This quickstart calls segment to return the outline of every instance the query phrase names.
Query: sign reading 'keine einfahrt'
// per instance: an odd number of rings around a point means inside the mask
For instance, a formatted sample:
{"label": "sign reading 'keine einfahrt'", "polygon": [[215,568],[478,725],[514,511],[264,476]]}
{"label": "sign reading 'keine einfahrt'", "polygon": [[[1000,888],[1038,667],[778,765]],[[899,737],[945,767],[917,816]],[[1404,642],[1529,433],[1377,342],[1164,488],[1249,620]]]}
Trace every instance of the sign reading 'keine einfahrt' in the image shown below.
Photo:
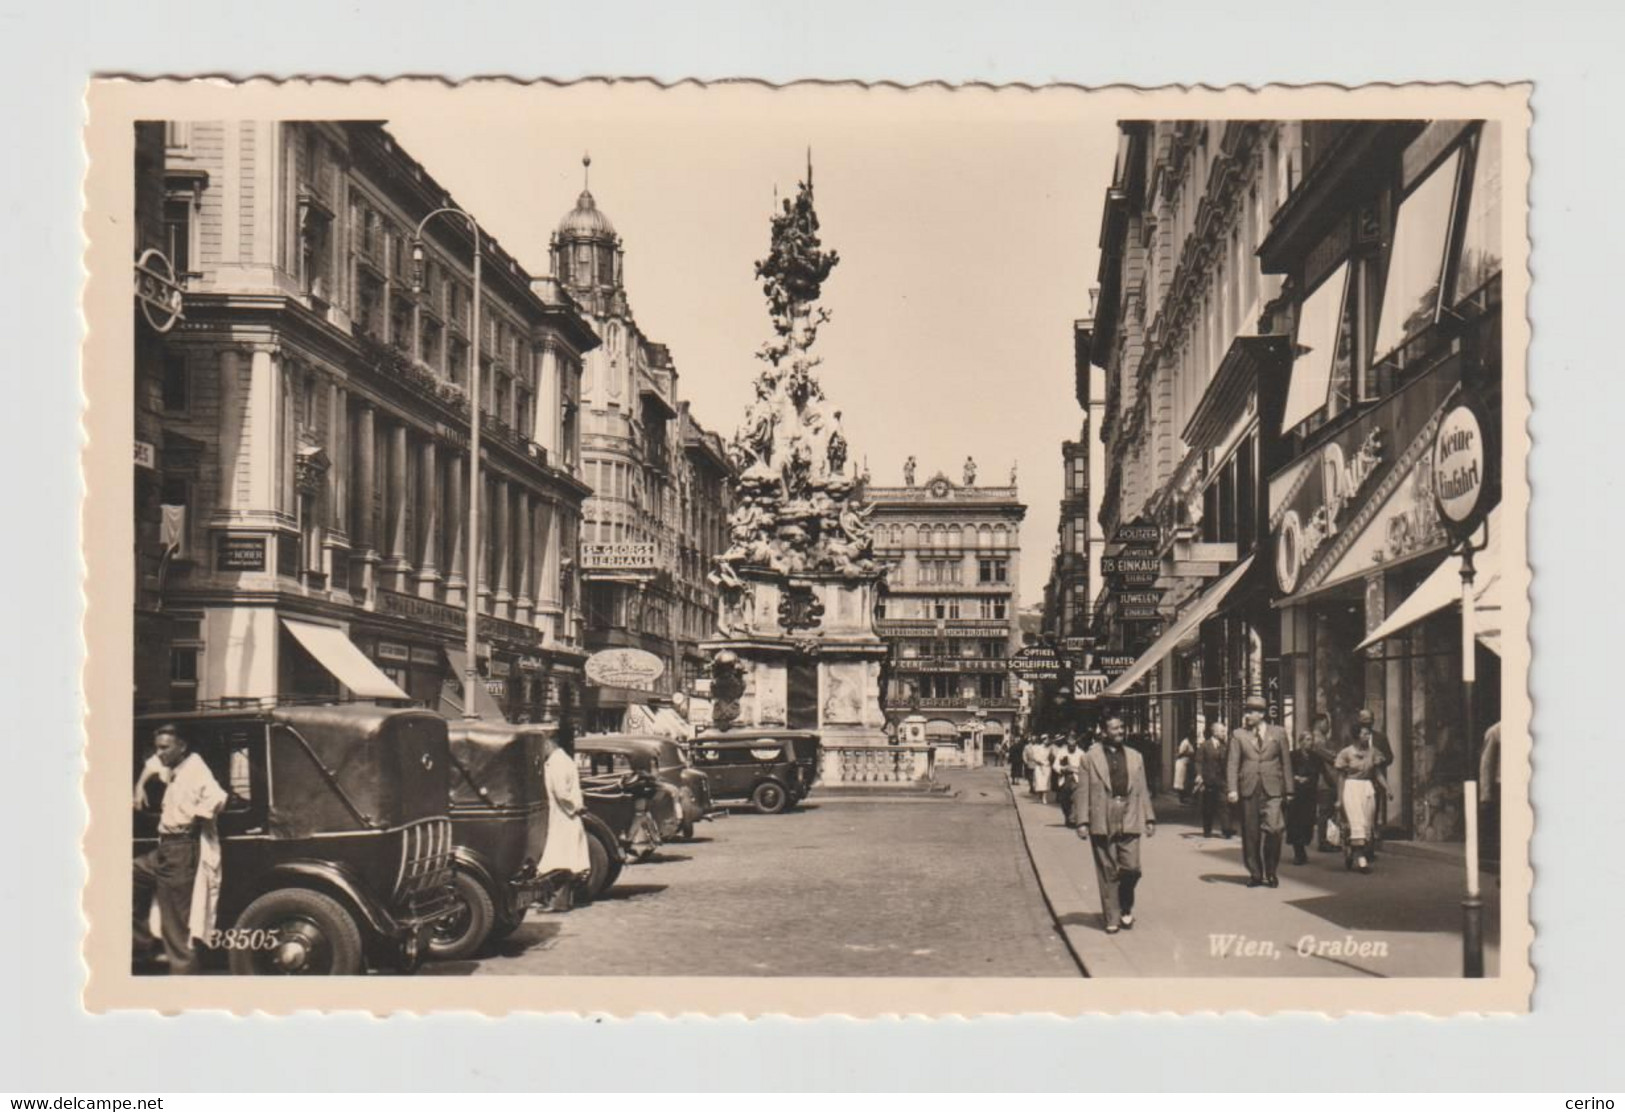
{"label": "sign reading 'keine einfahrt'", "polygon": [[1459,537],[1469,534],[1476,528],[1486,509],[1487,469],[1491,460],[1485,444],[1486,432],[1478,407],[1470,397],[1462,395],[1442,415],[1434,443],[1432,465],[1435,493],[1441,521]]}

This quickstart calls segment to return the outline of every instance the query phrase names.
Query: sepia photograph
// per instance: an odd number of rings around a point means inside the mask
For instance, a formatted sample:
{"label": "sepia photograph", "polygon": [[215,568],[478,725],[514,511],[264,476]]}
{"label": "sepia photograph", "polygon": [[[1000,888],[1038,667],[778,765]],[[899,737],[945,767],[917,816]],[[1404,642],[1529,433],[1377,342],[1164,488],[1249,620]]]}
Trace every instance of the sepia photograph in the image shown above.
{"label": "sepia photograph", "polygon": [[[102,82],[91,97],[91,323],[92,499],[89,761],[91,1006],[319,1007],[340,992],[361,1007],[664,1007],[661,984],[700,1010],[822,1012],[1283,1008],[1525,1012],[1532,987],[1525,439],[1527,90],[1487,87],[1253,93],[613,85],[317,86]],[[134,263],[134,306],[110,271]]]}

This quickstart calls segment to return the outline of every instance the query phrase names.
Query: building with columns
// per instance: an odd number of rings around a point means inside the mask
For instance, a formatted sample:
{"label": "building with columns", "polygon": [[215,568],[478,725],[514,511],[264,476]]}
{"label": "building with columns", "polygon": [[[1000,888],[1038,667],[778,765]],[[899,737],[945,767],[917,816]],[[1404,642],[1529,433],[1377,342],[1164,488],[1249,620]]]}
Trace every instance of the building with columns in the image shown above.
{"label": "building with columns", "polygon": [[581,552],[586,617],[585,645],[591,651],[637,648],[660,660],[660,675],[638,686],[589,685],[586,720],[590,728],[615,731],[644,718],[627,710],[669,704],[676,695],[690,693],[704,666],[698,643],[712,635],[717,611],[716,588],[707,578],[716,558],[725,548],[731,466],[720,438],[703,427],[678,397],[678,371],[667,347],[646,337],[634,318],[622,277],[623,243],[585,182],[574,207],[561,218],[551,242],[553,272],[562,288],[579,304],[604,343],[584,356],[581,383],[583,473],[593,493],[585,504]]}
{"label": "building with columns", "polygon": [[[165,557],[163,604],[173,636],[166,682],[137,685],[138,705],[177,708],[232,699],[398,693],[427,705],[461,711],[465,601],[473,591],[478,607],[482,714],[541,720],[579,700],[584,652],[576,566],[583,482],[577,417],[581,361],[599,339],[568,293],[548,278],[534,278],[483,229],[480,335],[472,334],[472,235],[462,218],[444,214],[426,225],[421,282],[410,259],[413,233],[423,216],[454,201],[380,124],[362,122],[198,121],[166,125],[163,160],[172,187],[165,213],[168,234],[187,259],[186,319],[163,338],[162,387],[156,394]],[[470,408],[481,405],[482,529],[470,553],[466,535]],[[470,366],[480,359],[481,398],[469,398]]]}
{"label": "building with columns", "polygon": [[1020,567],[1020,526],[1026,511],[1011,473],[1009,484],[977,486],[975,464],[968,458],[958,484],[940,472],[918,485],[912,456],[901,486],[868,486],[864,497],[871,506],[875,555],[887,563],[888,580],[876,627],[891,649],[885,704],[889,732],[907,715],[924,716],[927,741],[976,765],[1013,731],[1020,703],[1008,659],[1022,644],[1018,610]]}

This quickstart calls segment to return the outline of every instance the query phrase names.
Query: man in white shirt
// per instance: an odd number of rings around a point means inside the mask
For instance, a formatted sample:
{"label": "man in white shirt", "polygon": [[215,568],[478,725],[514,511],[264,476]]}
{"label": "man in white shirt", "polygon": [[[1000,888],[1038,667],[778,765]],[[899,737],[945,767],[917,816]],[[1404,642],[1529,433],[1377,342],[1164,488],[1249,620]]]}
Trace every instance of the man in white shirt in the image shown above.
{"label": "man in white shirt", "polygon": [[157,847],[134,860],[133,941],[137,950],[149,952],[157,947],[147,923],[155,897],[158,905],[163,947],[172,974],[195,973],[199,965],[193,945],[194,894],[199,872],[201,844],[205,837],[214,844],[214,822],[228,798],[202,758],[190,751],[174,725],[165,724],[154,732],[154,754],[144,765],[134,789],[134,809],[144,809],[148,783],[155,779],[165,785],[160,815]]}

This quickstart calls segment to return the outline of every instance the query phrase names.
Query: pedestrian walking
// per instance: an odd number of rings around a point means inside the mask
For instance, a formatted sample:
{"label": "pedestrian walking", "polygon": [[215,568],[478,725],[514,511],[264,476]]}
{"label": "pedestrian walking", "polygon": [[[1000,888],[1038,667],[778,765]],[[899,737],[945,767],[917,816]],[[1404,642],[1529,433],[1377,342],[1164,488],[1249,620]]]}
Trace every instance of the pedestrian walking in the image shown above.
{"label": "pedestrian walking", "polygon": [[1290,744],[1283,729],[1263,722],[1267,703],[1260,695],[1246,698],[1242,726],[1230,732],[1227,762],[1228,799],[1241,805],[1243,853],[1249,876],[1247,887],[1278,887],[1277,871],[1285,826],[1284,807],[1293,783],[1289,756]]}
{"label": "pedestrian walking", "polygon": [[537,872],[543,879],[542,910],[562,913],[572,910],[576,886],[590,873],[591,865],[585,829],[581,816],[585,808],[574,752],[573,739],[562,729],[546,740],[543,775],[548,811],[546,839]]}
{"label": "pedestrian walking", "polygon": [[1197,790],[1200,801],[1204,837],[1212,837],[1216,821],[1225,839],[1234,837],[1232,811],[1227,796],[1228,729],[1222,721],[1209,720],[1204,727],[1204,736],[1198,748],[1196,760],[1198,773]]}
{"label": "pedestrian walking", "polygon": [[1079,784],[1073,796],[1072,822],[1079,838],[1089,842],[1108,935],[1134,927],[1135,894],[1141,876],[1140,839],[1155,835],[1155,817],[1142,756],[1124,744],[1124,727],[1121,718],[1108,718],[1103,743],[1092,748],[1082,762]]}
{"label": "pedestrian walking", "polygon": [[1339,823],[1340,805],[1335,763],[1339,748],[1332,740],[1334,736],[1331,715],[1324,711],[1316,713],[1312,721],[1313,745],[1322,765],[1322,780],[1315,785],[1316,807],[1316,831],[1317,849],[1322,852],[1329,852],[1336,848],[1328,840],[1328,830]]}
{"label": "pedestrian walking", "polygon": [[1034,795],[1044,802],[1050,802],[1052,771],[1052,751],[1047,735],[1040,737],[1036,745],[1029,747],[1027,758],[1032,778],[1032,790]]}
{"label": "pedestrian walking", "polygon": [[1025,737],[1020,737],[1015,740],[1010,749],[1009,756],[1009,771],[1010,781],[1013,786],[1024,782],[1026,778],[1026,770],[1024,756],[1027,741]]}
{"label": "pedestrian walking", "polygon": [[1078,744],[1078,737],[1070,733],[1054,758],[1054,773],[1056,800],[1069,827],[1072,823],[1071,816],[1072,800],[1079,781],[1084,753]]}
{"label": "pedestrian walking", "polygon": [[1371,729],[1359,730],[1354,742],[1339,752],[1335,764],[1339,779],[1339,794],[1346,826],[1346,857],[1357,871],[1367,875],[1371,870],[1372,855],[1371,848],[1378,820],[1378,790],[1375,783],[1381,776],[1385,762],[1381,751],[1375,747]]}
{"label": "pedestrian walking", "polygon": [[149,925],[153,904],[157,904],[162,948],[171,974],[189,974],[199,971],[195,943],[207,939],[213,923],[220,882],[220,847],[215,820],[229,799],[202,758],[192,752],[174,724],[163,724],[154,732],[154,752],[144,765],[134,788],[134,806],[137,811],[147,809],[149,785],[162,785],[157,847],[133,860],[132,936],[137,956],[150,957],[159,947]]}
{"label": "pedestrian walking", "polygon": [[1181,739],[1177,748],[1174,766],[1174,788],[1181,803],[1189,803],[1196,746],[1192,737],[1188,735]]}
{"label": "pedestrian walking", "polygon": [[1495,863],[1498,869],[1500,841],[1501,724],[1497,721],[1485,732],[1479,768],[1480,816],[1480,835],[1481,855],[1484,860]]}
{"label": "pedestrian walking", "polygon": [[1293,848],[1293,864],[1302,865],[1308,862],[1307,846],[1315,836],[1317,816],[1319,812],[1319,789],[1325,770],[1321,753],[1316,746],[1314,734],[1309,731],[1302,731],[1289,754],[1292,777],[1292,791],[1286,814],[1286,840]]}
{"label": "pedestrian walking", "polygon": [[[1374,862],[1381,840],[1381,833],[1388,825],[1389,795],[1385,772],[1380,771],[1372,781],[1376,795],[1376,816],[1368,855]],[[1363,708],[1357,712],[1356,736],[1365,731],[1369,733],[1371,746],[1381,755],[1383,769],[1392,764],[1394,757],[1392,746],[1386,735],[1375,727],[1375,714],[1369,709]]]}

